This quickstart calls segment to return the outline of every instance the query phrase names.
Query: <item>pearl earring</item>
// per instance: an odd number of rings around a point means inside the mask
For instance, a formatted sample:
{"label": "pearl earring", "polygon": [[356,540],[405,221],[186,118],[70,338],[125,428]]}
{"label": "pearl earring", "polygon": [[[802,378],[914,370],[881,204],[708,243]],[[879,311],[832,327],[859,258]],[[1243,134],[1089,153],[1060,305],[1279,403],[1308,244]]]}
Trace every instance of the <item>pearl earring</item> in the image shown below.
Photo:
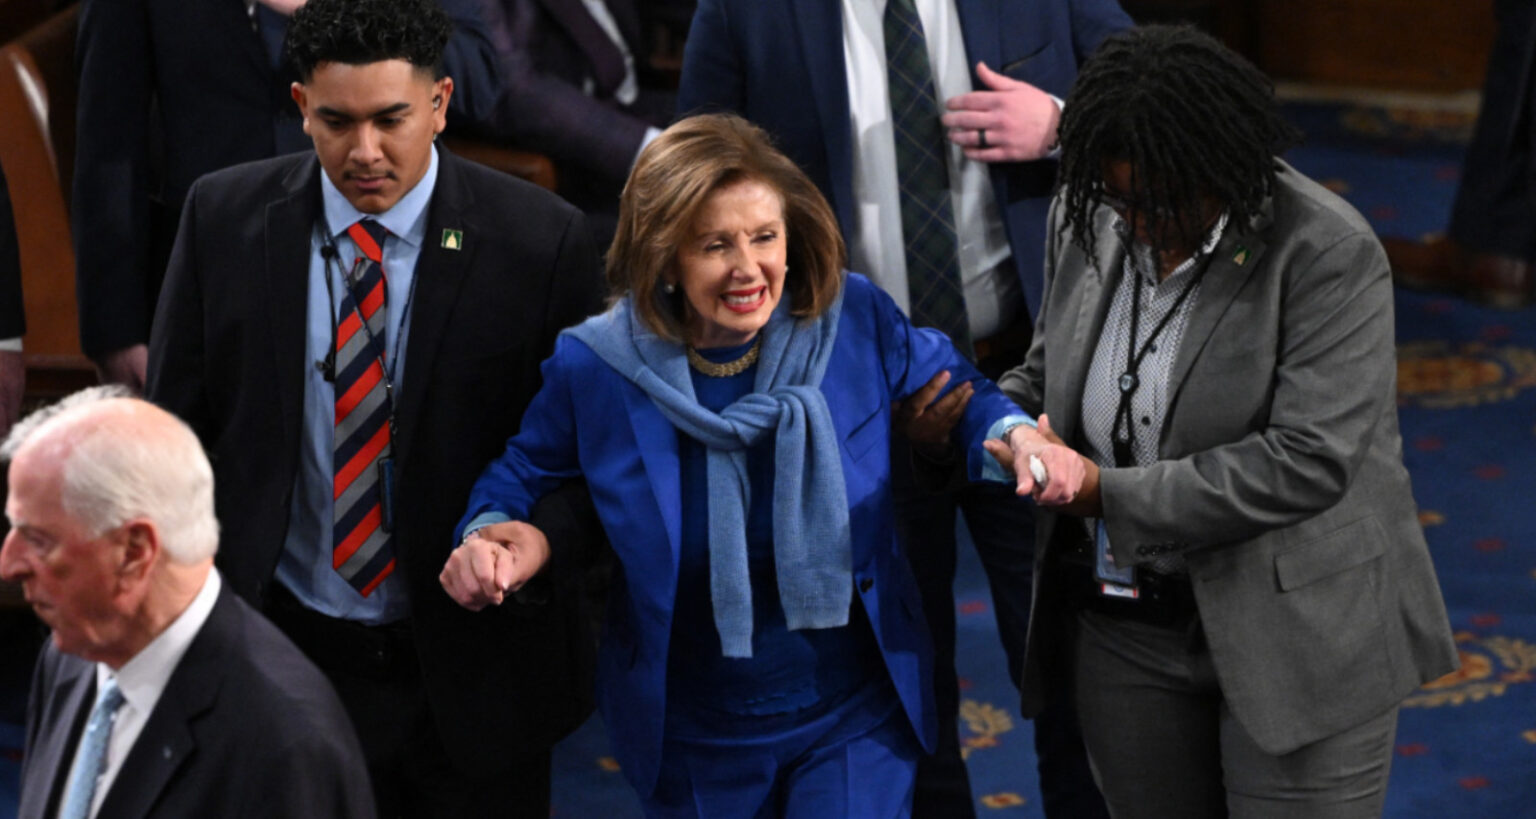
{"label": "pearl earring", "polygon": [[662,290],[669,295],[676,293],[676,285],[671,282],[664,282]]}

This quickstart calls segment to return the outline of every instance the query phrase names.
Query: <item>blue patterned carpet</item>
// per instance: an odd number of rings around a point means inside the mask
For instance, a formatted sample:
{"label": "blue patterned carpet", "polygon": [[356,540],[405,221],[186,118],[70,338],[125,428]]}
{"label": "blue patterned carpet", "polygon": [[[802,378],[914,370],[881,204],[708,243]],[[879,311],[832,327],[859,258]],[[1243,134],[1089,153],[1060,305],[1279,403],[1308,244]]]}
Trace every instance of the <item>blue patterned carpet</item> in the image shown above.
{"label": "blue patterned carpet", "polygon": [[[1401,819],[1536,817],[1536,503],[1536,309],[1503,313],[1444,298],[1400,291],[1397,302],[1401,417],[1406,457],[1462,654],[1463,671],[1420,690],[1402,711],[1386,816]],[[1294,165],[1354,202],[1384,236],[1422,239],[1447,223],[1467,125],[1464,119],[1337,105],[1292,105],[1288,109],[1310,141],[1287,156]],[[986,584],[974,557],[966,549],[957,592],[968,760],[981,816],[1040,818],[1029,723],[1019,719],[994,632]],[[602,728],[595,719],[556,749],[555,816],[614,819],[639,816],[633,796],[610,758]],[[13,816],[20,730],[0,723],[0,819]],[[5,665],[26,661],[6,655]]]}

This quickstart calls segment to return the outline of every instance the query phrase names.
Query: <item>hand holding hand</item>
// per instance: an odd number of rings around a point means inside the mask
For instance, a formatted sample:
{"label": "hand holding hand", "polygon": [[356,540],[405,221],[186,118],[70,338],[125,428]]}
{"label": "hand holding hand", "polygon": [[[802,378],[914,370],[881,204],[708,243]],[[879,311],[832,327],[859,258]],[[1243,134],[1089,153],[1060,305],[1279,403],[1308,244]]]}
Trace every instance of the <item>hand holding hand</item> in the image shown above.
{"label": "hand holding hand", "polygon": [[937,402],[933,399],[951,379],[950,373],[946,370],[939,373],[912,395],[895,405],[895,426],[900,433],[915,445],[930,452],[946,449],[950,443],[950,433],[961,417],[975,390],[970,381],[959,385]]}
{"label": "hand holding hand", "polygon": [[[1005,470],[1012,471],[1017,478],[1016,493],[1020,495],[1032,495],[1037,503],[1046,506],[1061,506],[1075,501],[1083,486],[1091,464],[1064,444],[1051,432],[1047,416],[1041,415],[1039,430],[1023,424],[1010,430],[1006,442],[995,440],[985,442],[984,446]],[[1046,480],[1043,484],[1035,479],[1029,463],[1031,455],[1037,457],[1044,467]]]}
{"label": "hand holding hand", "polygon": [[462,606],[472,611],[479,611],[487,605],[500,605],[509,594],[518,590],[540,571],[549,560],[550,552],[547,538],[538,528],[520,521],[508,521],[482,527],[451,553],[439,579],[446,593]]}
{"label": "hand holding hand", "polygon": [[1015,162],[1039,159],[1047,155],[1056,142],[1061,109],[1052,97],[1029,83],[1013,79],[993,71],[983,63],[977,63],[977,75],[988,90],[978,90],[950,98],[945,105],[950,110],[941,118],[951,141],[961,146],[969,159],[985,162]]}

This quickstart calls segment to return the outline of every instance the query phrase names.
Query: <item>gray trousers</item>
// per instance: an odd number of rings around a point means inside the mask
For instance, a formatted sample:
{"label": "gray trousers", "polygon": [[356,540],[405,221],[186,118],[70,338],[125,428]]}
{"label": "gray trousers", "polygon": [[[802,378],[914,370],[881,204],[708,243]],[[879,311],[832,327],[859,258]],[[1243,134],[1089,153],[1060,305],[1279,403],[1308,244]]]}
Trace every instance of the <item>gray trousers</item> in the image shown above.
{"label": "gray trousers", "polygon": [[1338,819],[1381,816],[1397,724],[1397,707],[1341,733],[1277,757],[1261,750],[1232,714],[1222,694],[1197,620],[1182,626],[1165,627],[1086,610],[1077,614],[1073,670],[1078,709],[1091,767],[1115,819],[1199,819],[1203,817]]}

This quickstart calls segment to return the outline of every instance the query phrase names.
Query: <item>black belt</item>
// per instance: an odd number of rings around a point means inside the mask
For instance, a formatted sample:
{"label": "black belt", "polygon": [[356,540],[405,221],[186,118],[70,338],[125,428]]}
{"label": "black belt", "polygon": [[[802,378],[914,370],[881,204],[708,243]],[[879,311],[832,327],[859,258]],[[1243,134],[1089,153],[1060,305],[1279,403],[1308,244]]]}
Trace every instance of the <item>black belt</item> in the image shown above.
{"label": "black belt", "polygon": [[264,614],[321,669],[386,681],[419,677],[419,665],[413,638],[408,621],[379,625],[369,625],[326,615],[304,606],[282,583],[273,582]]}
{"label": "black belt", "polygon": [[[1186,575],[1165,574],[1139,567],[1136,573],[1137,598],[1132,599],[1102,594],[1102,583],[1095,574],[1096,557],[1092,543],[1085,535],[1072,539],[1059,554],[1058,562],[1061,576],[1069,600],[1079,609],[1171,628],[1184,628],[1198,618],[1198,608],[1190,578]],[[1076,528],[1066,518],[1058,522],[1058,530]]]}

